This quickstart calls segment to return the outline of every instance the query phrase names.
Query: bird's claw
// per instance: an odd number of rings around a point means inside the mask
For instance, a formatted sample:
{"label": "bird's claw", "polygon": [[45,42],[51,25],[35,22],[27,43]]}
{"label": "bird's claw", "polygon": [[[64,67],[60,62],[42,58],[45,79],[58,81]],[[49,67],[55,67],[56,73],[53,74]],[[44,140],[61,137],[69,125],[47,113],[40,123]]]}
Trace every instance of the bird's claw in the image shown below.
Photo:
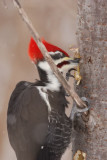
{"label": "bird's claw", "polygon": [[86,103],[87,107],[88,108],[82,108],[84,109],[77,108],[77,112],[81,113],[86,112],[90,109],[90,107],[89,103],[91,103],[88,101],[90,100],[85,97],[81,97],[82,100]]}
{"label": "bird's claw", "polygon": [[79,116],[80,115],[83,113],[87,112],[90,108],[90,104],[89,99],[88,99],[85,97],[81,97],[82,100],[86,103],[87,107],[88,108],[84,108],[82,109],[78,108],[75,102],[74,103],[70,117],[73,121],[75,114]]}
{"label": "bird's claw", "polygon": [[[76,85],[79,85],[81,81],[82,77],[81,78],[80,72],[79,65],[75,68],[71,68],[66,74],[66,80],[69,81],[69,78],[72,77],[76,80]],[[71,71],[74,71],[74,75],[71,74]]]}
{"label": "bird's claw", "polygon": [[75,68],[71,68],[66,74],[66,80],[68,81],[70,77],[76,78],[71,74],[71,71],[76,71],[76,69]]}

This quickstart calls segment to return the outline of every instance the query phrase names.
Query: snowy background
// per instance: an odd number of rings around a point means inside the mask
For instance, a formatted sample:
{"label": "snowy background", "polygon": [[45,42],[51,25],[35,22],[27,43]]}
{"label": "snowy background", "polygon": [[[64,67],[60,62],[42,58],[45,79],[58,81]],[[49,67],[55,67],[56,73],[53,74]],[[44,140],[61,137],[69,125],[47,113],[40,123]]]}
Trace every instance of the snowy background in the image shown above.
{"label": "snowy background", "polygon": [[[14,152],[10,145],[8,140],[6,122],[6,118],[8,103],[11,93],[15,86],[17,82],[23,80],[30,81],[34,81],[38,76],[35,68],[31,62],[28,56],[28,46],[31,35],[26,26],[22,21],[16,9],[13,5],[12,0],[0,0],[0,160],[16,160]],[[28,1],[24,0],[20,0],[21,3],[37,30],[41,37],[43,37],[49,42],[60,47],[66,51],[70,54],[69,48],[72,44],[77,46],[76,37],[76,28],[77,4],[77,0],[32,0]],[[69,158],[66,159],[69,160]]]}

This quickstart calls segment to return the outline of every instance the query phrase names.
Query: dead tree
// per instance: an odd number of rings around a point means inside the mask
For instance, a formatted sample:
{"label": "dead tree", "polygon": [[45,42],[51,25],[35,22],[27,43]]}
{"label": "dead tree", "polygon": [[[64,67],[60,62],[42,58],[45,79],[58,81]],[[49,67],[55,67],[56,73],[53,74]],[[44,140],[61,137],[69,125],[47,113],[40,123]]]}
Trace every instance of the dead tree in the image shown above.
{"label": "dead tree", "polygon": [[[84,119],[77,115],[76,114],[74,123],[73,142],[73,155],[78,151],[76,150],[80,150],[86,153],[87,160],[106,160],[107,158],[107,131],[106,127],[107,117],[107,66],[107,0],[78,0],[78,29],[77,34],[80,53],[82,59],[80,67],[81,71],[82,79],[81,85],[77,88],[78,94],[82,97],[84,96],[90,99],[90,104],[91,108],[90,112],[89,121],[84,123]],[[85,158],[81,155],[75,160],[85,160]]]}

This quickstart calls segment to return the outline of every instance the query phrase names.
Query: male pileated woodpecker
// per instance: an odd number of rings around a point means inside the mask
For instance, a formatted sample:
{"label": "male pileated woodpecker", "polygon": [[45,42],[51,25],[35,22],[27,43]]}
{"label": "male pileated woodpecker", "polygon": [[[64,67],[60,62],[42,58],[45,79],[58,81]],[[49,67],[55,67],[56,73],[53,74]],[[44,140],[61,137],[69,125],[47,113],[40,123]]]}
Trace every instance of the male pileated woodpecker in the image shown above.
{"label": "male pileated woodpecker", "polygon": [[[70,142],[71,136],[71,128],[72,124],[71,119],[67,117],[65,113],[65,109],[67,106],[66,94],[65,91],[48,64],[45,60],[35,41],[31,38],[29,46],[29,55],[31,59],[36,65],[39,73],[40,79],[33,83],[24,81],[19,82],[16,86],[10,98],[8,109],[7,118],[7,126],[9,139],[12,146],[16,154],[18,160],[59,160],[68,146]],[[66,72],[67,73],[70,69],[74,69],[78,64],[78,60],[73,60],[69,57],[67,53],[61,49],[48,43],[44,40],[42,40],[42,44],[43,43],[47,49],[53,60],[61,72]]]}

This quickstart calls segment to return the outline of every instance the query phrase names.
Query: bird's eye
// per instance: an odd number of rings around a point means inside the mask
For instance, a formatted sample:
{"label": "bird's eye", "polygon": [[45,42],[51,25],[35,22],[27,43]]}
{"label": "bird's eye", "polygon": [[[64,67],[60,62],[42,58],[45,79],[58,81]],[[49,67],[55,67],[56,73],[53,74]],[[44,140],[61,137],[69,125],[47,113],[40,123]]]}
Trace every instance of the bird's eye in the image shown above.
{"label": "bird's eye", "polygon": [[63,72],[60,73],[63,74]]}

